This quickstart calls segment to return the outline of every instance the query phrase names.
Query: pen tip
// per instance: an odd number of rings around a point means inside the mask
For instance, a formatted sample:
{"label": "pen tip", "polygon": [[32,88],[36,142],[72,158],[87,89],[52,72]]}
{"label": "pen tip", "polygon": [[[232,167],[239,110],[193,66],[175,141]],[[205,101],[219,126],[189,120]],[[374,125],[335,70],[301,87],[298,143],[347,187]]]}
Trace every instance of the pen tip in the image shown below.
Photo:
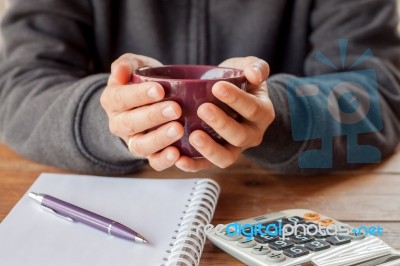
{"label": "pen tip", "polygon": [[143,243],[148,243],[148,242],[143,236],[139,235],[140,242]]}
{"label": "pen tip", "polygon": [[134,241],[138,243],[148,243],[148,241],[142,236],[138,234],[135,238]]}

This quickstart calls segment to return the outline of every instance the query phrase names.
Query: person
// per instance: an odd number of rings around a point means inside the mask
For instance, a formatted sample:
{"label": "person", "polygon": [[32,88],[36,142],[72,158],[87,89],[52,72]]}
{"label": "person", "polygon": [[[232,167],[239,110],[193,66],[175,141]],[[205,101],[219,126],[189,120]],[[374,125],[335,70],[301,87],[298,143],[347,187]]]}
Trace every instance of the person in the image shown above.
{"label": "person", "polygon": [[[138,170],[147,160],[154,169],[161,170],[176,166],[184,171],[197,171],[214,166],[224,168],[234,163],[241,153],[266,168],[287,173],[308,173],[346,169],[355,166],[347,163],[345,137],[335,137],[333,144],[334,163],[331,169],[305,169],[298,166],[299,155],[308,149],[321,147],[318,139],[295,141],[292,136],[287,94],[285,85],[287,80],[295,77],[314,76],[336,71],[314,59],[318,50],[335,63],[341,63],[336,40],[344,38],[348,40],[347,59],[355,61],[359,54],[370,47],[374,55],[358,69],[376,69],[383,126],[381,131],[359,134],[359,142],[377,146],[384,158],[393,153],[400,137],[400,41],[397,31],[396,1],[392,0],[311,0],[293,1],[251,0],[247,1],[189,0],[114,1],[110,0],[13,0],[1,24],[3,47],[0,66],[0,117],[1,141],[20,154],[37,161],[80,172],[99,174],[123,174]],[[202,131],[193,132],[189,141],[206,158],[197,160],[182,156],[171,144],[182,136],[183,128],[176,120],[182,113],[180,106],[173,101],[162,101],[165,91],[156,83],[130,84],[131,72],[141,66],[158,66],[162,64],[210,64],[243,69],[250,85],[247,93],[240,92],[237,87],[221,82],[212,87],[214,95],[237,111],[244,118],[239,122],[233,121],[214,105],[205,102],[198,110],[198,116],[228,141],[225,147],[215,143]],[[161,124],[165,124],[156,130],[144,133],[148,129]],[[326,103],[316,102],[321,106]]]}

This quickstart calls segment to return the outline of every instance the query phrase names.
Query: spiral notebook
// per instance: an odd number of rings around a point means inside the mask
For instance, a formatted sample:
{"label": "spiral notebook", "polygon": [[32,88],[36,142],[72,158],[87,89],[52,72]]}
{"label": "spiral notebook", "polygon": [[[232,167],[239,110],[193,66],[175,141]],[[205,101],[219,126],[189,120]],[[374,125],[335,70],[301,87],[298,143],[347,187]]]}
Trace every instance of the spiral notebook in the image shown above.
{"label": "spiral notebook", "polygon": [[[28,265],[33,266],[56,265],[61,266],[80,265],[85,266],[89,265],[104,266],[114,265],[123,266],[141,265],[145,266],[194,265],[199,264],[205,241],[204,226],[210,223],[215,209],[220,191],[218,184],[210,179],[161,179],[121,178],[52,174],[42,174],[31,187],[0,225],[0,265],[15,266]],[[132,243],[128,241],[110,236],[102,232],[79,223],[75,223],[64,220],[45,211],[26,195],[31,191],[50,195],[117,221],[135,230],[145,236],[149,243],[145,244]]]}

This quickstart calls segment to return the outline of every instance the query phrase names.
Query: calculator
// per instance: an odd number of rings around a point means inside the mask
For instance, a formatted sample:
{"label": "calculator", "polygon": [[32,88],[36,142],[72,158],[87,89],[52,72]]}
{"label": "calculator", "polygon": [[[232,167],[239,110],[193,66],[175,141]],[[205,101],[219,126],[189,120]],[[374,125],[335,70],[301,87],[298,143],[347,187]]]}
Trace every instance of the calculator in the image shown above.
{"label": "calculator", "polygon": [[214,244],[237,259],[248,265],[255,266],[281,266],[285,265],[308,266],[374,266],[378,265],[385,266],[400,266],[400,252],[392,248],[380,239],[378,235],[384,233],[380,226],[354,228],[347,224],[310,210],[302,209],[292,209],[267,214],[223,225],[219,225],[207,231],[207,238]]}

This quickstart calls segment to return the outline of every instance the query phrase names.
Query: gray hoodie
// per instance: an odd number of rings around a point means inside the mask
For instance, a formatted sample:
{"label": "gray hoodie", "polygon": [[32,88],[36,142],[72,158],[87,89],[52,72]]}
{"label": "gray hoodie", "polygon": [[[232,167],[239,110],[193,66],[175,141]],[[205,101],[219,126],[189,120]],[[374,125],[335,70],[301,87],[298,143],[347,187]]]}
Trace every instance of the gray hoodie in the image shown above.
{"label": "gray hoodie", "polygon": [[[377,73],[383,129],[376,132],[358,134],[358,142],[378,147],[384,157],[392,154],[400,138],[400,41],[397,31],[396,5],[394,0],[206,0],[12,0],[10,8],[1,25],[1,31],[4,41],[0,64],[0,136],[2,141],[18,153],[33,160],[84,173],[105,174],[121,174],[139,170],[145,161],[132,157],[123,141],[109,133],[107,117],[99,103],[99,97],[105,87],[111,63],[121,54],[129,52],[153,57],[165,64],[217,64],[230,57],[254,55],[267,61],[271,68],[271,76],[268,82],[269,93],[276,110],[276,120],[267,131],[262,144],[245,152],[248,157],[262,166],[278,171],[297,173],[310,173],[321,170],[310,170],[297,167],[299,155],[306,150],[320,148],[321,139],[293,141],[285,82],[295,77],[312,76],[334,72],[332,68],[316,60],[315,56],[318,50],[336,65],[340,65],[340,56],[337,46],[337,39],[348,39],[347,60],[352,63],[369,47],[375,55],[354,69],[374,69]],[[346,161],[346,136],[333,138],[333,170],[354,167]],[[332,121],[327,119],[320,126],[327,129]],[[327,102],[315,100],[314,104],[322,108]]]}

